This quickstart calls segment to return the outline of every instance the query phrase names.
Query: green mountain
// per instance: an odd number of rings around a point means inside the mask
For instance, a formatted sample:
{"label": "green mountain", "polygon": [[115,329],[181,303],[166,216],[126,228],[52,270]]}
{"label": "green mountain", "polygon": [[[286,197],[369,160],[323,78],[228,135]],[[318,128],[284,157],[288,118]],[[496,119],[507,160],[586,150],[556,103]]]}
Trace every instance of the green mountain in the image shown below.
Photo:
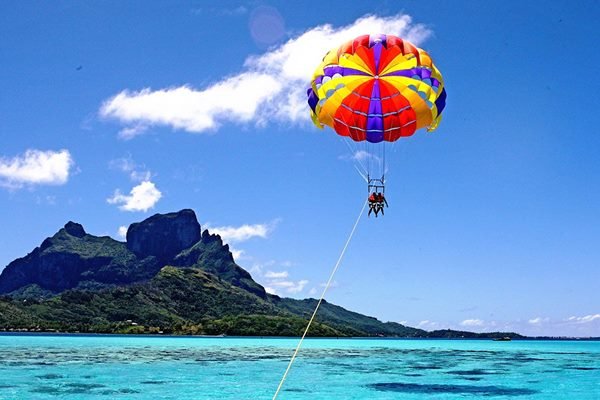
{"label": "green mountain", "polygon": [[[242,268],[235,263],[228,246],[223,244],[219,235],[202,232],[193,210],[183,210],[175,213],[157,214],[129,227],[125,244],[108,237],[97,237],[86,233],[81,225],[70,222],[26,256],[10,263],[0,275],[0,330],[18,330],[78,332],[206,334],[249,335],[300,335],[316,304],[316,299],[297,300],[270,295]],[[309,334],[316,336],[480,337],[519,336],[515,334],[498,333],[486,335],[449,331],[433,333],[391,322],[384,323],[376,319],[353,312],[324,301]]]}

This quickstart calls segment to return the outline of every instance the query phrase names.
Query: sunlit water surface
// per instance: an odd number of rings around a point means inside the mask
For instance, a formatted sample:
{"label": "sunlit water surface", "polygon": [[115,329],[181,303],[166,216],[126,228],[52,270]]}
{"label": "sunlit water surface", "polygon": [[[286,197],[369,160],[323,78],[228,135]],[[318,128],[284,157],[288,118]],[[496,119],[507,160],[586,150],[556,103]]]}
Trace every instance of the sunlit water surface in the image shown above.
{"label": "sunlit water surface", "polygon": [[[600,400],[600,342],[566,341],[522,341],[502,342],[467,340],[308,339],[305,344],[284,386],[280,399],[465,399],[474,398],[509,399],[561,399]],[[251,338],[143,337],[136,336],[16,335],[0,335],[0,399],[235,399],[271,399],[296,344],[296,339]]]}

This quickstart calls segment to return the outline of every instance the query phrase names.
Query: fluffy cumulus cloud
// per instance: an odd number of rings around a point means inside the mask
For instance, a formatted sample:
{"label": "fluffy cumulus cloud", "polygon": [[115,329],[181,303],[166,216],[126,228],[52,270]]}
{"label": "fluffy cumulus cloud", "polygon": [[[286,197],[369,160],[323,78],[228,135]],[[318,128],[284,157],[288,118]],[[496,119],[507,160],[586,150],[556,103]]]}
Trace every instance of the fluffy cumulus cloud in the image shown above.
{"label": "fluffy cumulus cloud", "polygon": [[0,186],[16,189],[24,186],[43,185],[63,185],[68,181],[74,162],[69,151],[65,149],[57,151],[50,150],[46,151],[31,149],[22,154],[11,158],[0,158]]}
{"label": "fluffy cumulus cloud", "polygon": [[296,295],[302,293],[306,288],[309,282],[307,279],[300,279],[296,280],[290,277],[292,275],[286,270],[281,270],[275,271],[270,269],[277,266],[286,268],[294,264],[288,261],[280,262],[279,263],[274,260],[271,260],[264,263],[255,263],[249,270],[255,280],[263,285],[268,293],[281,296],[292,295]]}
{"label": "fluffy cumulus cloud", "polygon": [[126,226],[120,226],[117,231],[117,237],[121,239],[125,239],[128,229]]}
{"label": "fluffy cumulus cloud", "polygon": [[289,122],[306,121],[308,117],[305,95],[312,73],[326,52],[344,42],[362,34],[382,32],[399,35],[418,45],[431,35],[431,31],[421,24],[414,24],[409,15],[398,15],[386,17],[367,15],[341,28],[327,24],[314,27],[261,55],[248,57],[241,72],[200,89],[187,85],[154,90],[147,88],[137,91],[125,90],[108,99],[102,105],[98,114],[104,118],[116,120],[125,125],[120,134],[124,138],[131,138],[143,133],[150,126],[165,126],[194,133],[214,131],[224,122],[253,123],[263,125],[271,121]]}
{"label": "fluffy cumulus cloud", "polygon": [[460,325],[464,327],[480,327],[484,325],[484,321],[479,319],[466,319],[461,322]]}
{"label": "fluffy cumulus cloud", "polygon": [[132,188],[129,194],[123,194],[117,189],[112,197],[108,198],[107,201],[110,204],[117,204],[122,211],[147,211],[152,208],[159,201],[163,194],[158,190],[153,182],[148,181],[144,181]]}
{"label": "fluffy cumulus cloud", "polygon": [[243,242],[256,237],[263,238],[267,238],[270,233],[274,230],[278,222],[277,220],[270,223],[260,224],[246,224],[239,226],[230,226],[210,227],[208,228],[212,233],[219,234],[226,243],[236,243]]}
{"label": "fluffy cumulus cloud", "polygon": [[265,285],[265,290],[271,294],[281,295],[285,293],[290,294],[297,294],[303,291],[305,287],[310,281],[304,279],[299,281],[283,280],[273,280],[269,282]]}

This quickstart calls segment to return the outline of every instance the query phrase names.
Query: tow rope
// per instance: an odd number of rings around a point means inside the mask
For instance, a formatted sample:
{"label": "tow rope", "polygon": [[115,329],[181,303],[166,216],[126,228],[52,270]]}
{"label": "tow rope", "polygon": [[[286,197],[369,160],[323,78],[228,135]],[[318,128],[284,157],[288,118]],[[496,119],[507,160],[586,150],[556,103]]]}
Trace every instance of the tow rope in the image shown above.
{"label": "tow rope", "polygon": [[328,280],[305,329],[289,362],[284,374],[272,399],[272,400],[276,400],[299,351],[304,339],[308,332],[310,327],[325,296],[333,280],[333,278],[339,266],[349,244],[353,236],[366,207],[368,201],[366,200],[354,225],[339,257],[330,275]]}

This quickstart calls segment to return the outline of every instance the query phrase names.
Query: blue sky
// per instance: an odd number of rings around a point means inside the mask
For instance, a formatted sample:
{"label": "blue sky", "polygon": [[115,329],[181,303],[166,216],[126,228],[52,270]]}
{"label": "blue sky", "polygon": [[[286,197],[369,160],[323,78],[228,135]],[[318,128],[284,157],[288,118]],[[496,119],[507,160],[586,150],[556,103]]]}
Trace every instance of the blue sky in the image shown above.
{"label": "blue sky", "polygon": [[238,255],[238,262],[261,283],[284,296],[303,297],[319,293],[363,203],[367,191],[345,144],[331,131],[313,127],[301,95],[309,83],[314,57],[350,35],[376,30],[407,37],[427,50],[444,76],[449,99],[440,128],[432,134],[421,132],[388,148],[387,195],[390,205],[384,218],[362,219],[328,299],[349,309],[427,329],[514,330],[527,334],[600,335],[600,161],[600,137],[596,126],[599,82],[593,78],[600,60],[596,47],[600,6],[597,1],[565,2],[470,1],[294,2],[107,2],[3,2],[0,6],[0,212],[3,228],[0,234],[0,267],[27,253],[71,219],[83,224],[89,233],[119,237],[120,228],[158,212],[194,208],[203,227],[223,233]]}

